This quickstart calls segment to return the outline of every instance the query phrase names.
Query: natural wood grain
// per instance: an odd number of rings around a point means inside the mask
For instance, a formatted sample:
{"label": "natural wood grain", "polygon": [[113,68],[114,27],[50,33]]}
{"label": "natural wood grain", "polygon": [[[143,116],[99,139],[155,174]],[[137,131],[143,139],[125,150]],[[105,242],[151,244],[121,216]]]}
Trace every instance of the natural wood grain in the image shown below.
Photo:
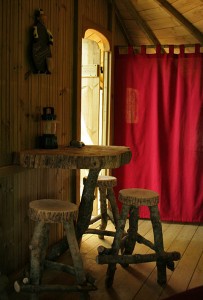
{"label": "natural wood grain", "polygon": [[[126,41],[121,32],[114,14],[114,7],[111,15],[107,10],[108,3],[113,1],[98,0],[65,1],[61,0],[0,0],[0,7],[1,20],[0,25],[0,38],[1,42],[0,53],[1,60],[0,69],[1,98],[0,103],[0,164],[3,168],[0,172],[5,177],[1,179],[1,229],[0,235],[2,242],[0,248],[2,267],[4,272],[9,273],[17,270],[23,266],[27,260],[29,254],[27,248],[34,224],[28,222],[27,211],[29,202],[40,197],[51,197],[74,201],[76,197],[75,188],[75,173],[68,170],[37,170],[25,169],[25,172],[18,173],[19,168],[5,167],[12,163],[12,153],[21,149],[36,147],[36,139],[40,133],[39,119],[42,112],[42,107],[49,105],[54,106],[59,124],[57,135],[59,144],[68,145],[71,139],[80,137],[80,121],[81,67],[81,40],[86,29],[93,28],[105,35],[110,44],[109,54],[114,52],[114,46],[119,44],[126,45]],[[47,14],[49,27],[54,36],[53,56],[54,70],[51,76],[31,74],[25,77],[30,68],[29,55],[29,30],[33,23],[33,16],[34,10],[41,6]],[[132,1],[139,13],[146,21],[162,44],[184,44],[197,43],[197,39],[191,34],[153,0],[136,0]],[[170,0],[169,2],[202,32],[203,25],[202,16],[202,0]],[[113,2],[119,3],[119,14],[129,33],[131,44],[148,44],[148,40],[132,19],[129,18],[130,13],[123,9],[124,0],[117,0]],[[50,236],[50,243],[55,242],[63,236],[63,228],[53,225]],[[108,27],[108,19],[113,17],[112,28]],[[111,95],[111,103],[116,102],[112,88]],[[79,9],[78,15],[73,12],[77,2]],[[112,72],[112,85],[114,75]],[[80,199],[78,195],[77,199],[78,203]],[[163,22],[166,17],[167,23]]]}
{"label": "natural wood grain", "polygon": [[29,168],[53,168],[86,169],[111,169],[119,167],[127,163],[129,163],[132,155],[130,150],[128,147],[120,146],[105,146],[87,145],[81,148],[65,147],[60,147],[57,149],[50,150],[42,149],[37,149],[25,150],[18,153],[19,157],[19,162],[21,166]]}
{"label": "natural wood grain", "polygon": [[159,201],[159,194],[156,192],[151,190],[134,188],[129,188],[131,189],[124,189],[119,191],[119,195],[118,197],[120,202],[129,206],[134,205],[137,207],[142,206],[151,206],[158,205]]}
{"label": "natural wood grain", "polygon": [[121,146],[108,146],[88,145],[80,148],[62,146],[57,149],[34,149],[21,151],[16,154],[15,161],[19,162],[20,165],[27,168],[64,169],[89,169],[89,172],[83,191],[79,208],[76,232],[78,242],[89,226],[93,208],[94,193],[99,173],[103,169],[111,169],[119,167],[129,162],[131,158],[132,154],[129,147]]}
{"label": "natural wood grain", "polygon": [[[162,223],[164,239],[164,244],[166,251],[175,250],[180,251],[182,256],[180,261],[176,261],[176,266],[173,272],[169,270],[167,273],[168,283],[165,287],[160,287],[156,281],[156,266],[154,262],[144,263],[137,265],[131,265],[129,268],[125,269],[118,265],[114,285],[112,289],[107,290],[104,285],[107,266],[97,264],[95,259],[98,253],[97,249],[100,244],[107,248],[111,247],[113,237],[107,237],[103,240],[98,239],[97,235],[84,235],[82,241],[80,250],[83,258],[85,270],[95,277],[98,290],[90,292],[91,300],[119,300],[123,299],[128,300],[140,300],[147,299],[158,300],[163,299],[178,292],[182,284],[182,291],[202,284],[202,255],[198,249],[202,242],[201,235],[203,231],[203,225],[193,224],[184,224],[166,223]],[[52,271],[45,271],[44,283],[54,282],[56,284],[73,282],[71,277],[65,274]],[[153,241],[153,233],[151,227],[151,222],[148,220],[139,220],[138,226],[140,234]],[[57,296],[62,300],[67,299],[67,294],[63,293],[58,294],[50,293],[41,295],[40,300],[55,300]],[[13,293],[9,299],[12,300],[29,300],[28,295],[21,295],[21,297]],[[176,282],[175,278],[179,277],[183,279],[189,269],[189,273],[187,276],[191,282],[191,286],[185,284],[184,280]],[[70,254],[64,253],[57,261],[70,263]],[[139,252],[146,253],[147,248],[144,245],[136,244],[135,254]],[[187,270],[182,271],[178,267],[182,260],[182,267],[186,265]],[[77,293],[71,293],[71,299],[79,299]],[[113,226],[110,221],[107,228],[113,230]],[[193,263],[193,257],[196,255],[197,264]],[[191,251],[187,252],[188,247],[194,252],[191,257]],[[199,244],[197,245],[193,244],[192,249],[189,245],[194,242]],[[99,226],[99,221],[98,224],[93,224],[92,227]],[[126,230],[128,225],[127,223]]]}
{"label": "natural wood grain", "polygon": [[30,219],[34,220],[35,221],[39,221],[51,223],[60,223],[65,221],[67,222],[70,218],[74,217],[75,220],[77,216],[78,207],[75,204],[65,201],[50,199],[41,199],[39,200],[35,200],[30,202],[29,205],[29,212],[28,212]]}
{"label": "natural wood grain", "polygon": [[[73,49],[70,44],[73,38],[73,9],[74,1],[52,0],[1,0],[0,5],[0,13],[1,17],[0,28],[0,55],[1,59],[0,70],[0,83],[1,87],[0,96],[0,167],[1,186],[0,193],[0,206],[2,211],[0,236],[2,241],[0,248],[0,259],[1,271],[7,274],[21,268],[27,260],[29,255],[28,248],[33,224],[28,221],[27,211],[29,201],[48,196],[65,200],[75,198],[71,197],[73,188],[72,176],[69,171],[61,171],[53,170],[48,174],[47,170],[26,170],[22,172],[20,166],[12,166],[12,153],[19,150],[36,147],[36,140],[40,133],[39,119],[42,112],[42,107],[49,105],[54,106],[61,129],[57,132],[59,141],[68,144],[71,138],[73,117],[72,112],[72,57]],[[31,74],[27,77],[27,73],[30,69],[30,50],[29,46],[30,38],[30,28],[33,24],[34,10],[42,6],[48,17],[49,29],[53,32],[54,38],[53,57],[55,69],[51,76]],[[50,236],[50,244],[54,242],[63,236],[63,229],[53,224]]]}
{"label": "natural wood grain", "polygon": [[155,0],[158,2],[168,11],[178,20],[178,22],[182,23],[187,30],[192,33],[193,36],[201,43],[203,43],[203,35],[188,19],[183,16],[185,15],[182,14],[177,10],[169,3],[167,1],[159,0]]}

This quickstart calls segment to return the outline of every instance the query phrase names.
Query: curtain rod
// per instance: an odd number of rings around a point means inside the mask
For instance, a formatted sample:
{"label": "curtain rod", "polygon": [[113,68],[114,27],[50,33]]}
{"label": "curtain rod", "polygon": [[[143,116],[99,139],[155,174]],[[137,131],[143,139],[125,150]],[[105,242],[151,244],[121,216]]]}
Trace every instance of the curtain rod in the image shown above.
{"label": "curtain rod", "polygon": [[[195,47],[198,43],[196,44],[186,44],[172,45],[173,44],[167,45],[160,45],[162,49],[163,48],[169,48],[170,46],[174,46],[174,48],[178,48],[183,45],[186,48],[191,47]],[[133,48],[140,48],[141,46],[145,46],[147,48],[155,48],[159,45],[132,45]],[[117,46],[122,48],[125,48],[129,46],[120,45],[122,46]],[[201,48],[202,46],[203,48],[203,44],[199,44]]]}

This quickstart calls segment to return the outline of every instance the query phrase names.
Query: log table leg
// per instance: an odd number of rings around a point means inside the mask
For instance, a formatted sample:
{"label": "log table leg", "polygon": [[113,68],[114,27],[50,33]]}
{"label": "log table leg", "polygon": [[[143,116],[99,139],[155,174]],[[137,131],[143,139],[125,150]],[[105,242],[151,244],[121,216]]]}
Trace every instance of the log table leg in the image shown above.
{"label": "log table leg", "polygon": [[80,243],[82,236],[85,232],[88,229],[92,213],[93,207],[94,195],[95,189],[97,182],[98,177],[101,170],[102,169],[90,169],[89,172],[86,183],[83,190],[81,201],[79,208],[78,219],[77,221],[76,232],[77,239]]}
{"label": "log table leg", "polygon": [[[82,236],[88,228],[90,221],[93,208],[93,202],[95,197],[94,194],[97,181],[101,169],[90,169],[89,172],[86,183],[84,187],[79,208],[78,218],[76,228],[76,235],[78,242],[79,246],[81,241]],[[47,259],[50,260],[54,260],[68,250],[69,246],[66,237],[62,238],[59,242],[52,246],[47,255]]]}

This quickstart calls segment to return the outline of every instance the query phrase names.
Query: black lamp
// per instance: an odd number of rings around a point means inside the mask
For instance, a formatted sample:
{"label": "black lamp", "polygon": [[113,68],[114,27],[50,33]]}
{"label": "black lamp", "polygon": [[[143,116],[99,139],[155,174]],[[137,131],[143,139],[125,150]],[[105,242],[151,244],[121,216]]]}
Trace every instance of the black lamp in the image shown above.
{"label": "black lamp", "polygon": [[43,109],[43,113],[41,116],[41,130],[42,134],[40,138],[40,148],[45,149],[53,149],[58,148],[57,138],[56,133],[56,128],[58,121],[56,121],[56,116],[54,113],[54,108],[52,107],[44,107]]}

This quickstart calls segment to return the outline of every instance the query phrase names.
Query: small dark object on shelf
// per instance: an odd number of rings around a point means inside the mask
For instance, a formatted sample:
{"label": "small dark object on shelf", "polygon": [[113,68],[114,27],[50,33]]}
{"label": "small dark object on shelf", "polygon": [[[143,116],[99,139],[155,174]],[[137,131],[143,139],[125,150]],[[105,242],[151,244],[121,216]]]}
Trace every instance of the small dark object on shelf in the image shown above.
{"label": "small dark object on shelf", "polygon": [[71,141],[69,146],[72,147],[77,148],[81,148],[85,146],[85,144],[81,141],[73,140]]}

